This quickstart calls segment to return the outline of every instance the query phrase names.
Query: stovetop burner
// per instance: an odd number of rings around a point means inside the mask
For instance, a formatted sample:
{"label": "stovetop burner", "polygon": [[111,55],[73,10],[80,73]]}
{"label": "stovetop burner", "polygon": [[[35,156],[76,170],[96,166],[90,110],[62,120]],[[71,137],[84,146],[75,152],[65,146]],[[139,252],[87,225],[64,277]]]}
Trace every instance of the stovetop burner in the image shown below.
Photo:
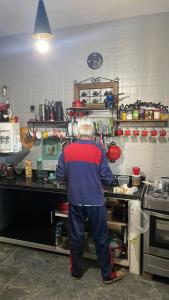
{"label": "stovetop burner", "polygon": [[143,207],[145,208],[143,209],[156,210],[165,212],[169,212],[169,191],[167,191],[164,189],[163,189],[159,191],[155,191],[151,188],[148,188],[147,192],[145,193]]}
{"label": "stovetop burner", "polygon": [[150,198],[153,198],[155,200],[168,200],[169,202],[169,191],[162,191],[164,190],[160,191],[155,191],[151,190],[149,191],[148,191],[146,195]]}

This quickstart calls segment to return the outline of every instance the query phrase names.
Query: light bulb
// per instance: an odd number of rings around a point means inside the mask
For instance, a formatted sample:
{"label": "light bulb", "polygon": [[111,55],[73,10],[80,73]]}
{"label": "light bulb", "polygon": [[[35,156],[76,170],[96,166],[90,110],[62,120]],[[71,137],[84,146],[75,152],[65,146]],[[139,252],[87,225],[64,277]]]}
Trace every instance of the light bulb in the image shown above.
{"label": "light bulb", "polygon": [[41,39],[37,41],[36,44],[36,49],[39,51],[37,52],[43,53],[47,53],[49,50],[49,42],[47,40]]}

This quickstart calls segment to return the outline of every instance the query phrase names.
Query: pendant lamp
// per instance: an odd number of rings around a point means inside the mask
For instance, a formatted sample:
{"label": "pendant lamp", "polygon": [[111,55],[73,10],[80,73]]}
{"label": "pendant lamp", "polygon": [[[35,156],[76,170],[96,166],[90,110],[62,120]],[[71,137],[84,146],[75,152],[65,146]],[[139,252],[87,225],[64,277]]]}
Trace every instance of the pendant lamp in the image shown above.
{"label": "pendant lamp", "polygon": [[50,26],[46,11],[43,0],[39,0],[37,12],[35,23],[33,38],[37,39],[38,40],[48,40],[53,38],[53,37]]}

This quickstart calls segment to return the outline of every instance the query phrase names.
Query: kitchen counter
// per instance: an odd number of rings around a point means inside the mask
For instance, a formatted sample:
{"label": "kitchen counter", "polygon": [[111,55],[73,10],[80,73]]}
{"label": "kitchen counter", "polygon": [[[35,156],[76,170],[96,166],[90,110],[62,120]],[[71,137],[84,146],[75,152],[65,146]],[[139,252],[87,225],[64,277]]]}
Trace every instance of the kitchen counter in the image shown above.
{"label": "kitchen counter", "polygon": [[[33,181],[26,181],[25,176],[23,175],[19,175],[11,179],[10,179],[0,177],[0,212],[1,216],[0,221],[0,242],[12,243],[45,250],[69,254],[69,251],[57,246],[55,243],[55,228],[58,218],[63,218],[64,214],[57,214],[57,204],[60,202],[67,202],[67,193],[66,184],[62,183],[56,186],[51,183],[40,183],[36,181],[36,176],[33,176]],[[142,200],[144,192],[144,184],[142,184],[138,192],[132,195],[116,194],[112,192],[112,187],[104,186],[104,192],[106,204],[110,205],[115,199],[128,201],[127,205],[128,209],[128,221],[124,222],[120,222],[115,220],[108,221],[108,225],[112,231],[112,226],[127,228],[128,235],[132,230],[132,225],[131,221],[134,211],[142,206]],[[129,266],[129,272],[136,274],[140,274],[140,237],[133,243],[128,242],[128,259],[117,259],[117,263],[122,265]],[[138,225],[140,225],[140,219],[138,219]]]}
{"label": "kitchen counter", "polygon": [[[28,181],[24,176],[18,176],[11,179],[9,179],[1,177],[0,180],[0,188],[16,189],[25,190],[47,192],[59,194],[67,194],[66,183],[62,183],[55,185],[52,183],[40,183],[36,181],[35,177],[33,177],[33,179]],[[119,194],[113,193],[112,188],[113,187],[104,186],[104,192],[105,198],[111,198],[129,200],[134,200],[134,199],[138,200],[142,200],[144,196],[145,190],[145,185],[141,184],[139,189],[138,192],[137,192],[132,195],[123,194]]]}
{"label": "kitchen counter", "polygon": [[62,183],[56,186],[54,184],[48,183],[40,183],[35,180],[35,178],[34,178],[31,180],[25,180],[27,179],[23,176],[18,176],[11,179],[3,178],[0,179],[0,188],[17,189],[23,190],[38,191],[43,192],[58,193],[67,194],[66,188],[66,184],[64,183]]}

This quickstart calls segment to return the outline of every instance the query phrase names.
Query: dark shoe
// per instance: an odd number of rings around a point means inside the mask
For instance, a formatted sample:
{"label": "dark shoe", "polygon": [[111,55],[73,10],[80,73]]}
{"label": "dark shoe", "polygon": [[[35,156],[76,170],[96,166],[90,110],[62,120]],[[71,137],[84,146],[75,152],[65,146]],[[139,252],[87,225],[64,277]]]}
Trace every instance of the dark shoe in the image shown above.
{"label": "dark shoe", "polygon": [[82,277],[83,276],[76,276],[72,274],[71,273],[71,277],[76,280],[80,280]]}
{"label": "dark shoe", "polygon": [[110,284],[116,281],[120,280],[124,277],[124,273],[121,271],[115,271],[117,272],[112,272],[110,276],[108,278],[104,279],[103,278],[103,283],[108,285],[109,284]]}

